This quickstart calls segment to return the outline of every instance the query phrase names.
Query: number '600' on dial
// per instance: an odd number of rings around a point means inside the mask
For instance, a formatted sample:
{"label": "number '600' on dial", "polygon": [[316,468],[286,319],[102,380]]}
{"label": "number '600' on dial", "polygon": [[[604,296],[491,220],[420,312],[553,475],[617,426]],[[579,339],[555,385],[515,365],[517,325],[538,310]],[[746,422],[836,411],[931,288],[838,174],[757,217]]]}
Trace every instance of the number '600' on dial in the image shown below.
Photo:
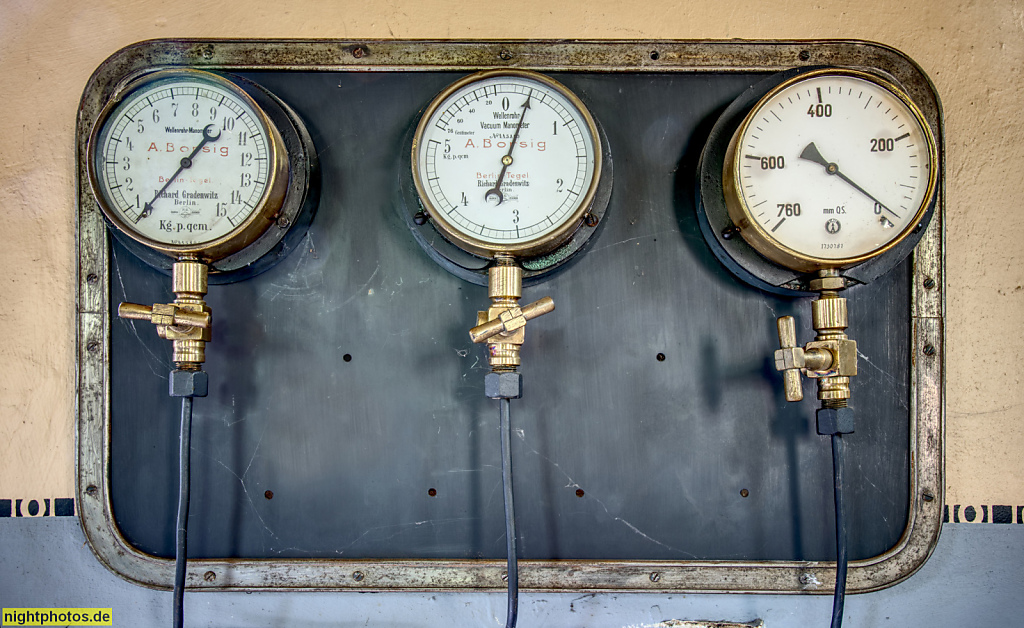
{"label": "number '600' on dial", "polygon": [[421,202],[442,234],[461,248],[486,257],[498,253],[530,255],[548,252],[566,241],[579,226],[593,200],[601,170],[601,148],[595,122],[580,100],[560,83],[534,72],[492,71],[472,75],[448,87],[429,105],[417,128],[412,151],[413,176]]}

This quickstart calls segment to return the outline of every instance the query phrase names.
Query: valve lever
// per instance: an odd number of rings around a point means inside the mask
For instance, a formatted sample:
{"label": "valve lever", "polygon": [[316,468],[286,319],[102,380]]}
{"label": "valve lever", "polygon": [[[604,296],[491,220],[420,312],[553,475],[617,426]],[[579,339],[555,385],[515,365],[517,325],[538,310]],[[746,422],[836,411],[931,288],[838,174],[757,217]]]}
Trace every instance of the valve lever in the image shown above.
{"label": "valve lever", "polygon": [[791,316],[784,316],[777,319],[777,324],[780,349],[775,351],[775,368],[783,373],[785,399],[792,402],[803,400],[803,395],[800,374],[805,365],[804,350],[796,344],[795,319]]}
{"label": "valve lever", "polygon": [[543,297],[537,301],[524,306],[504,310],[499,316],[473,328],[469,331],[471,340],[475,343],[482,343],[496,335],[504,333],[510,333],[524,326],[527,321],[555,310],[554,301],[549,297]]}
{"label": "valve lever", "polygon": [[118,316],[122,318],[148,321],[158,325],[206,328],[210,327],[211,321],[211,316],[209,312],[198,312],[183,310],[172,304],[156,304],[149,306],[124,302],[118,305]]}

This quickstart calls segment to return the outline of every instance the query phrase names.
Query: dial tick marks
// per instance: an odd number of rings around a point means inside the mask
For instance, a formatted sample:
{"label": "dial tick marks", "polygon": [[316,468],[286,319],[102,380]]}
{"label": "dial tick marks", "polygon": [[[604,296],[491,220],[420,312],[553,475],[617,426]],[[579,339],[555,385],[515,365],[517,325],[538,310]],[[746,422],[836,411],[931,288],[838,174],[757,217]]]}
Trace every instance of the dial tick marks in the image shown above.
{"label": "dial tick marks", "polygon": [[531,89],[527,96],[526,100],[522,106],[523,110],[521,114],[512,139],[509,145],[508,153],[502,157],[501,161],[503,165],[498,177],[493,188],[486,191],[484,196],[485,200],[489,200],[493,196],[497,198],[496,205],[500,205],[503,201],[504,197],[500,189],[501,184],[508,167],[513,163],[512,153],[516,145],[522,127],[526,112],[530,107],[530,101],[533,91]]}

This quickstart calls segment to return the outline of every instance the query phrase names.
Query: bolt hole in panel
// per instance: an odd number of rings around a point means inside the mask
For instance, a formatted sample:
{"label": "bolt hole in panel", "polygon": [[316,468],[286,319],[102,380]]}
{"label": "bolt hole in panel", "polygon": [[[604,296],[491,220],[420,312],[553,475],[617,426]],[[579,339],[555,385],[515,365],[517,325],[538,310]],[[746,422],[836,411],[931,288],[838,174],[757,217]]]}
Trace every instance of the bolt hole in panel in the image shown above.
{"label": "bolt hole in panel", "polygon": [[[188,585],[207,589],[499,589],[504,550],[496,403],[483,397],[484,354],[465,333],[486,300],[486,288],[459,279],[431,260],[409,229],[407,139],[423,108],[444,87],[473,70],[515,66],[549,73],[580,96],[602,126],[615,164],[614,185],[600,231],[566,267],[524,293],[524,300],[552,295],[559,310],[537,321],[523,350],[524,397],[513,405],[515,472],[523,589],[830,592],[835,573],[830,449],[814,430],[813,403],[787,404],[772,364],[776,316],[795,314],[802,339],[812,335],[805,301],[751,289],[722,266],[704,240],[695,215],[697,161],[717,116],[747,88],[773,72],[824,63],[870,70],[898,80],[919,103],[942,146],[939,101],[922,70],[895,50],[864,42],[512,42],[150,41],[124,49],[103,63],[86,88],[79,117],[79,332],[78,479],[81,523],[97,556],[115,572],[142,585],[164,587],[171,584],[176,477],[177,408],[166,392],[171,348],[146,325],[115,319],[118,301],[166,302],[168,280],[109,237],[83,175],[87,134],[102,104],[120,80],[154,67],[187,66],[240,74],[274,93],[304,120],[319,155],[322,177],[320,206],[303,243],[279,264],[252,279],[212,287],[208,300],[217,321],[207,355],[211,395],[195,403]],[[908,577],[924,562],[937,538],[942,500],[919,500],[921,492],[941,493],[941,293],[917,289],[927,277],[941,277],[942,187],[935,217],[914,256],[874,282],[851,289],[851,332],[863,355],[853,391],[859,429],[849,439],[850,591],[874,590]]]}

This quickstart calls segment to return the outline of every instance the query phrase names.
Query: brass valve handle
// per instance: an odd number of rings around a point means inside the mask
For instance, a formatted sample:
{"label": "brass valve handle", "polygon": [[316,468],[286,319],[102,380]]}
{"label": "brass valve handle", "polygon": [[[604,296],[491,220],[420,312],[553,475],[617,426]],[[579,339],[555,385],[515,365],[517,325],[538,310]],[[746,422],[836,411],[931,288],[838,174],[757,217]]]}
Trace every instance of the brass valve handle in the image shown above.
{"label": "brass valve handle", "polygon": [[527,321],[555,310],[554,301],[549,297],[544,297],[533,303],[526,305],[521,308],[513,308],[503,311],[499,317],[488,321],[471,329],[469,333],[471,340],[475,343],[482,343],[498,334],[512,332],[524,326]]}
{"label": "brass valve handle", "polygon": [[803,396],[800,376],[801,370],[805,365],[804,350],[796,344],[795,319],[791,316],[784,316],[777,319],[777,325],[780,349],[775,352],[775,368],[783,373],[785,397],[787,401],[793,402],[802,400]]}
{"label": "brass valve handle", "polygon": [[[824,345],[835,344],[816,341],[808,343],[804,348],[796,345],[795,321],[791,315],[778,318],[777,323],[780,349],[775,351],[775,368],[783,373],[785,394],[787,401],[799,401],[803,399],[800,377],[801,373],[813,378],[829,377],[837,374],[829,371],[838,365],[837,354]],[[855,343],[846,341],[851,344],[855,353]],[[854,367],[851,374],[855,374],[855,360]],[[847,364],[852,360],[847,359]]]}
{"label": "brass valve handle", "polygon": [[172,304],[157,304],[150,306],[131,303],[121,303],[118,307],[118,316],[123,318],[148,321],[157,325],[172,326],[185,326],[203,328],[209,328],[211,323],[211,316],[209,312],[197,312],[181,309]]}

